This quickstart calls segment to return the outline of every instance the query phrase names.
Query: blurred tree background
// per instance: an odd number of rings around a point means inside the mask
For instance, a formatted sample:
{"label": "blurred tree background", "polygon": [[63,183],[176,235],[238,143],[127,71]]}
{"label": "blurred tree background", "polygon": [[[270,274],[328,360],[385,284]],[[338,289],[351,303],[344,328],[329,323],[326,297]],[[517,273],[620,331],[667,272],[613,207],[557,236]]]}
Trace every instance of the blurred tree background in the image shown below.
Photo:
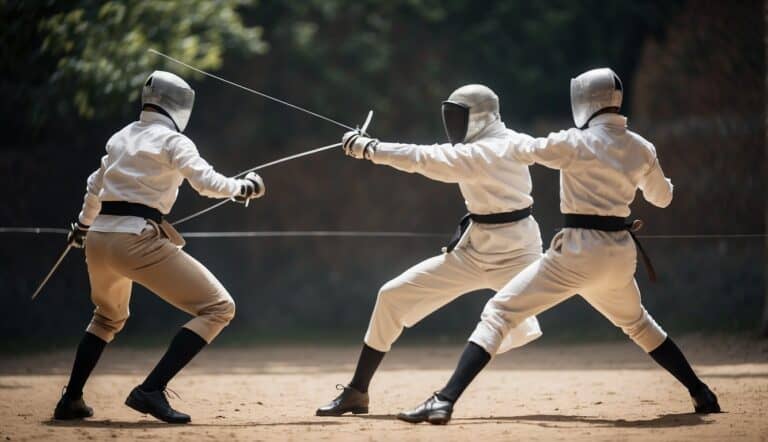
{"label": "blurred tree background", "polygon": [[[570,126],[569,78],[591,67],[611,66],[621,75],[627,91],[624,108],[632,128],[655,143],[666,172],[676,185],[675,202],[663,212],[637,199],[635,213],[646,220],[648,234],[765,232],[765,23],[761,1],[596,1],[373,0],[243,1],[14,1],[0,0],[1,27],[0,80],[3,137],[0,146],[0,226],[63,226],[78,213],[87,175],[96,167],[107,137],[138,116],[140,85],[153,69],[171,70],[186,78],[197,91],[196,106],[187,132],[210,162],[225,173],[339,140],[342,129],[194,73],[146,51],[152,47],[191,64],[355,126],[370,108],[375,111],[371,132],[382,139],[430,143],[443,140],[439,103],[455,88],[469,82],[485,83],[500,94],[503,118],[509,127],[536,135]],[[361,339],[380,285],[415,263],[440,251],[442,239],[259,239],[189,239],[186,249],[219,276],[238,302],[238,316],[222,340]],[[248,208],[226,206],[183,226],[182,231],[292,230],[321,229],[418,231],[450,235],[464,208],[457,188],[328,152],[263,171],[269,196]],[[731,332],[757,329],[765,297],[765,241],[754,239],[648,240],[646,245],[661,273],[661,282],[650,286],[639,269],[645,304],[670,332]],[[72,254],[34,305],[27,298],[63,246],[63,237],[4,235],[0,263],[3,309],[0,331],[7,343],[78,336],[90,316],[87,276],[80,251]],[[406,334],[406,338],[459,342],[471,331],[489,292],[467,295]],[[541,317],[546,337],[613,338],[621,334],[577,297]],[[134,315],[123,334],[129,337],[170,336],[169,323],[183,324],[183,315],[137,286],[132,304]],[[546,242],[559,224],[557,173],[533,166],[536,213]],[[170,220],[210,204],[185,186]]]}

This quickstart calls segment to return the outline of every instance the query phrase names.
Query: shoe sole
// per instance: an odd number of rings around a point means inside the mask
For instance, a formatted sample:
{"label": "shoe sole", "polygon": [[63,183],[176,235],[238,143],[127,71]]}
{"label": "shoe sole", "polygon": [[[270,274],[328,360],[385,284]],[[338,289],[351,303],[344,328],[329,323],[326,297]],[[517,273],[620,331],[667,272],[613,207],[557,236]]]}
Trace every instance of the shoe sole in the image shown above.
{"label": "shoe sole", "polygon": [[369,414],[369,407],[356,407],[354,408],[346,409],[342,411],[338,412],[326,412],[316,411],[316,416],[325,417],[336,417],[341,416],[347,413],[351,413],[355,415],[360,414]]}
{"label": "shoe sole", "polygon": [[89,413],[91,414],[81,415],[58,415],[54,414],[53,419],[56,420],[63,420],[61,421],[70,420],[83,420],[88,418],[93,417],[93,413]]}
{"label": "shoe sole", "polygon": [[148,408],[144,407],[142,402],[136,399],[135,400],[131,394],[125,401],[125,405],[143,414],[148,414],[161,421],[166,423],[173,424],[185,424],[190,423],[191,419],[187,420],[179,421],[166,420],[156,415],[150,410]]}
{"label": "shoe sole", "polygon": [[451,417],[448,413],[442,412],[436,412],[431,414],[426,417],[421,417],[413,418],[406,415],[401,414],[397,415],[397,419],[406,422],[414,424],[422,423],[423,422],[427,422],[433,425],[445,425],[450,421]]}
{"label": "shoe sole", "polygon": [[699,407],[695,407],[695,413],[698,414],[704,414],[721,413],[721,410],[718,404],[714,404],[716,405],[710,405]]}
{"label": "shoe sole", "polygon": [[430,414],[427,419],[428,422],[433,425],[443,425],[447,424],[450,420],[451,416],[443,412],[438,413]]}

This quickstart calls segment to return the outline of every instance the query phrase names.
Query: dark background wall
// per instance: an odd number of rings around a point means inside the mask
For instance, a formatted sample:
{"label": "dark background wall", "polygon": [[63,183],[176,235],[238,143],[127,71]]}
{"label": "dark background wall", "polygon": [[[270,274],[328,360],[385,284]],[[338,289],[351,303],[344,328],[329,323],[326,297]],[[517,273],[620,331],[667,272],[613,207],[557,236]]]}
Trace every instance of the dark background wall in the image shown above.
{"label": "dark background wall", "polygon": [[[299,4],[265,1],[237,10],[246,24],[259,27],[268,50],[259,55],[241,51],[225,52],[219,74],[353,125],[360,123],[369,108],[376,112],[371,132],[383,139],[431,143],[443,140],[438,104],[456,87],[469,82],[485,83],[498,92],[506,125],[538,136],[570,125],[569,79],[587,68],[609,65],[620,74],[628,91],[624,108],[632,128],[655,143],[664,169],[676,185],[673,205],[663,212],[637,198],[633,213],[646,220],[646,234],[760,233],[765,231],[765,62],[763,5],[759,1],[621,2],[303,2]],[[362,337],[379,286],[416,262],[440,252],[444,239],[265,238],[257,239],[189,239],[186,250],[211,268],[238,301],[238,316],[222,339],[233,341],[281,338],[321,341]],[[269,195],[247,209],[229,205],[182,226],[182,231],[293,230],[389,230],[443,233],[447,239],[464,210],[458,188],[344,157],[338,150],[264,170]],[[4,138],[0,142],[0,226],[63,226],[78,213],[87,175],[97,166],[106,137],[135,118],[139,103],[123,95],[113,107],[86,117],[66,105],[68,88],[49,81],[57,66],[53,57],[42,64],[32,60],[26,77],[18,65],[2,74]],[[641,269],[638,277],[647,307],[670,332],[712,332],[757,330],[765,297],[765,239],[652,239],[646,245],[661,275],[659,284],[649,285]],[[337,141],[343,131],[331,125],[157,60],[157,66],[189,78],[198,95],[188,132],[206,158],[225,174],[286,155]],[[54,342],[76,338],[90,317],[87,274],[80,250],[72,253],[36,303],[27,298],[64,245],[61,235],[3,235],[0,250],[0,331],[7,347],[23,341]],[[408,338],[458,341],[468,334],[490,292],[473,293],[445,308],[408,334]],[[605,338],[620,334],[577,297],[540,317],[547,336]],[[185,317],[140,288],[135,289],[126,339],[168,335]],[[546,242],[559,224],[556,172],[533,166],[536,214]],[[211,203],[184,186],[170,219],[177,218]],[[55,112],[24,102],[38,97],[23,90],[46,90],[63,104]],[[3,24],[18,25],[40,18],[22,14],[6,3]],[[9,67],[23,48],[8,44],[1,60]],[[40,43],[33,38],[24,44],[39,52]]]}

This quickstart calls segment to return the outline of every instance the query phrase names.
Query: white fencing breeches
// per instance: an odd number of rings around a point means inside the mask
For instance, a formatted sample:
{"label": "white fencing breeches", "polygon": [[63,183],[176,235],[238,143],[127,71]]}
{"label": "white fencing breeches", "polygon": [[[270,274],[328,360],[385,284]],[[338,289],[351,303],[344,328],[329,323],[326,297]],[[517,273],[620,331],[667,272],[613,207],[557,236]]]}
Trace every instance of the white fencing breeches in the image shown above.
{"label": "white fencing breeches", "polygon": [[566,228],[557,234],[545,255],[517,275],[486,304],[478,325],[469,339],[493,355],[499,352],[507,335],[530,317],[544,311],[578,293],[597,310],[617,326],[644,350],[649,353],[664,341],[666,334],[642,306],[640,294],[634,276],[636,265],[636,253],[635,246],[628,232],[604,232],[592,230]]}
{"label": "white fencing breeches", "polygon": [[[369,346],[379,351],[388,352],[405,327],[411,327],[430,314],[465,293],[487,288],[497,291],[518,273],[541,257],[540,238],[538,243],[534,241],[524,249],[516,250],[514,254],[480,255],[471,247],[457,247],[454,251],[430,258],[414,266],[381,287],[364,341]],[[502,347],[507,349],[522,346],[542,335],[537,319],[532,316],[523,319],[507,332]],[[538,239],[538,226],[536,225],[536,236]]]}

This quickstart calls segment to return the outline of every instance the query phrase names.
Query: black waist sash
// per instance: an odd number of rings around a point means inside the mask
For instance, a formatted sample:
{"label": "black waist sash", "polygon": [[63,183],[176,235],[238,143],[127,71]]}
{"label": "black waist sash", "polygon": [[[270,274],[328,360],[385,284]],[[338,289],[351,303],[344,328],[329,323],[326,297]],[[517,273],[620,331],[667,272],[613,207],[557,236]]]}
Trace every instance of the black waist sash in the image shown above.
{"label": "black waist sash", "polygon": [[133,216],[148,219],[154,221],[159,224],[163,222],[163,215],[159,210],[142,204],[122,201],[104,201],[101,205],[101,210],[99,214],[121,216]]}
{"label": "black waist sash", "polygon": [[642,228],[642,221],[638,220],[630,222],[625,218],[619,217],[591,215],[569,214],[564,214],[564,227],[569,228],[578,228],[595,230],[612,232],[625,230],[629,232],[638,249],[651,282],[656,282],[656,273],[649,257],[634,233]]}
{"label": "black waist sash", "polygon": [[450,253],[458,243],[466,230],[469,226],[470,220],[482,224],[504,224],[519,221],[531,215],[532,213],[532,206],[527,208],[514,211],[483,215],[468,213],[462,217],[456,230],[445,249],[445,253]]}

